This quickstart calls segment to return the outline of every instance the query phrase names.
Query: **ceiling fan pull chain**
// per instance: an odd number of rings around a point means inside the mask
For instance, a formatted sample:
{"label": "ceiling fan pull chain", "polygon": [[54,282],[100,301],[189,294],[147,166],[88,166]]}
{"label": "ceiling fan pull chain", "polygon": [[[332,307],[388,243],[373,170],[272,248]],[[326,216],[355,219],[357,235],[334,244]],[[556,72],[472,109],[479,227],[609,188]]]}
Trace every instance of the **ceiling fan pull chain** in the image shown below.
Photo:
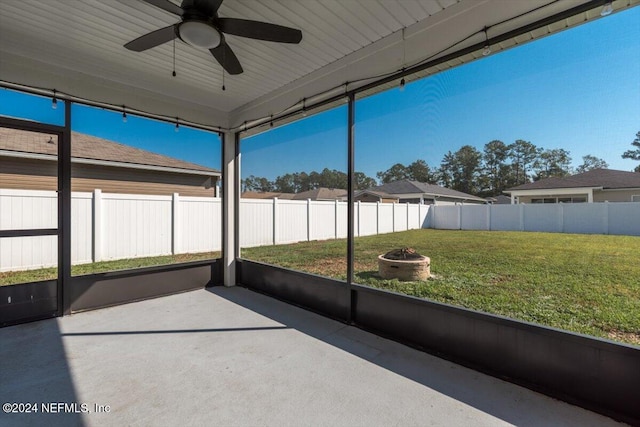
{"label": "ceiling fan pull chain", "polygon": [[225,85],[225,76],[226,58],[226,50],[223,50],[223,58],[222,77],[222,91],[224,91],[226,90]]}
{"label": "ceiling fan pull chain", "polygon": [[175,44],[176,46],[175,37],[173,40],[173,69],[172,76],[175,77],[176,77],[175,64],[176,55],[175,54]]}

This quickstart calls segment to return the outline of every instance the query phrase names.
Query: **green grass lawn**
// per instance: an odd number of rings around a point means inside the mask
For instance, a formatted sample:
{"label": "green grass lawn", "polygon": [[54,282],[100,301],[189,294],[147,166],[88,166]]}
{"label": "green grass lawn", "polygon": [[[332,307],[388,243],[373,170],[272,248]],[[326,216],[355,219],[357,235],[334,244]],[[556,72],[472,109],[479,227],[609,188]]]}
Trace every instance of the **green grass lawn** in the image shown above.
{"label": "green grass lawn", "polygon": [[[427,229],[356,238],[355,267],[357,283],[563,329],[640,345],[640,237],[519,232],[452,231]],[[346,240],[333,240],[244,249],[241,257],[284,267],[341,279],[346,279]],[[403,282],[380,279],[377,275],[377,256],[397,247],[410,247],[431,258],[431,272],[437,277],[423,282]]]}
{"label": "green grass lawn", "polygon": [[[204,253],[172,255],[108,261],[76,265],[72,266],[72,276],[84,275],[105,272],[155,266],[218,258],[220,257],[220,252],[208,252]],[[0,286],[22,283],[56,279],[57,277],[57,268],[46,268],[42,269],[13,272],[0,272]]]}

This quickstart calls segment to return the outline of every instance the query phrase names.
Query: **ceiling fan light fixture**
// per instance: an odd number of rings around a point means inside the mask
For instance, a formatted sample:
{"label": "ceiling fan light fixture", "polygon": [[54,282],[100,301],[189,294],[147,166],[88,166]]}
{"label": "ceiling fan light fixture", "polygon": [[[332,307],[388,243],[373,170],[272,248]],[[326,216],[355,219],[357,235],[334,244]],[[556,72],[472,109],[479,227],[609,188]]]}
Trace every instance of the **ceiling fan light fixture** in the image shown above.
{"label": "ceiling fan light fixture", "polygon": [[220,45],[221,37],[219,32],[213,26],[201,21],[186,21],[179,25],[179,34],[181,39],[190,45],[198,48],[211,49]]}

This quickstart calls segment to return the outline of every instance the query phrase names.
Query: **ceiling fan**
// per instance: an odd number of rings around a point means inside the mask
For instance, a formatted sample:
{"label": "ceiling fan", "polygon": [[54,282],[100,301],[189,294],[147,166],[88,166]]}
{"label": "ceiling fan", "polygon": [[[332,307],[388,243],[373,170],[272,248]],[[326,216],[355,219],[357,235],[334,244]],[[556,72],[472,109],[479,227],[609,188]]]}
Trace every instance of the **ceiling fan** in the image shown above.
{"label": "ceiling fan", "polygon": [[194,47],[208,49],[214,57],[229,74],[235,75],[243,72],[242,66],[231,48],[225,40],[224,34],[228,34],[260,40],[285,43],[299,43],[303,37],[300,30],[264,22],[233,18],[222,18],[218,16],[218,10],[223,0],[183,0],[180,7],[168,0],[142,0],[152,5],[181,17],[180,22],[144,35],[124,45],[129,50],[141,52],[178,38]]}

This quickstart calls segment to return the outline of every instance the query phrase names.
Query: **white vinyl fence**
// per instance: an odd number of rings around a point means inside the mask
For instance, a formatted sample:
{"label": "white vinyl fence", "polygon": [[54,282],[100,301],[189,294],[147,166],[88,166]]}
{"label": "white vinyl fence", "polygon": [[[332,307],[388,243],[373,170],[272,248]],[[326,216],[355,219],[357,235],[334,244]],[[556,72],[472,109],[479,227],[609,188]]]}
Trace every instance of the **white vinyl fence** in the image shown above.
{"label": "white vinyl fence", "polygon": [[[276,198],[267,200],[257,199],[242,199],[240,209],[240,247],[250,247],[318,240],[347,238],[347,203],[338,201],[280,200]],[[426,222],[429,206],[412,204],[368,203],[357,202],[355,206],[354,224],[356,236],[364,236],[423,228]]]}
{"label": "white vinyl fence", "polygon": [[[71,221],[72,265],[109,260],[186,253],[216,251],[221,249],[221,199],[201,197],[139,195],[102,193],[99,189],[91,193],[72,192]],[[347,234],[347,203],[341,202],[242,199],[240,209],[241,247],[293,243],[303,241],[345,238]],[[57,228],[57,193],[53,191],[16,190],[0,189],[0,230]],[[355,224],[356,236],[362,236],[424,227],[429,207],[424,205],[364,203],[358,203],[356,207]],[[57,262],[57,236],[36,236],[0,238],[0,271],[13,271],[55,266]]]}
{"label": "white vinyl fence", "polygon": [[[71,207],[72,264],[78,264],[109,260],[186,253],[214,251],[221,249],[221,200],[217,198],[174,196],[135,195],[129,194],[107,194],[95,189],[93,193],[73,192]],[[0,230],[57,228],[57,193],[53,191],[14,190],[0,189]],[[13,271],[55,266],[57,262],[57,236],[38,236],[34,237],[9,237],[0,239],[0,271]]]}
{"label": "white vinyl fence", "polygon": [[432,206],[429,220],[429,227],[437,229],[477,230],[526,231],[593,234],[632,235],[640,236],[640,203],[635,202],[617,203],[545,204],[487,205]]}
{"label": "white vinyl fence", "polygon": [[[72,264],[100,261],[174,254],[216,251],[221,249],[221,199],[202,197],[107,194],[95,189],[92,193],[73,192],[71,221]],[[364,236],[423,228],[477,230],[496,230],[635,235],[640,235],[640,203],[608,203],[432,206],[411,204],[367,203],[358,202],[355,206],[355,236]],[[347,237],[347,206],[345,202],[242,199],[240,207],[240,246],[249,247],[341,238]],[[55,191],[11,190],[0,189],[0,230],[57,228],[57,195]],[[57,262],[57,236],[33,236],[0,238],[0,271],[13,271],[55,266]]]}

